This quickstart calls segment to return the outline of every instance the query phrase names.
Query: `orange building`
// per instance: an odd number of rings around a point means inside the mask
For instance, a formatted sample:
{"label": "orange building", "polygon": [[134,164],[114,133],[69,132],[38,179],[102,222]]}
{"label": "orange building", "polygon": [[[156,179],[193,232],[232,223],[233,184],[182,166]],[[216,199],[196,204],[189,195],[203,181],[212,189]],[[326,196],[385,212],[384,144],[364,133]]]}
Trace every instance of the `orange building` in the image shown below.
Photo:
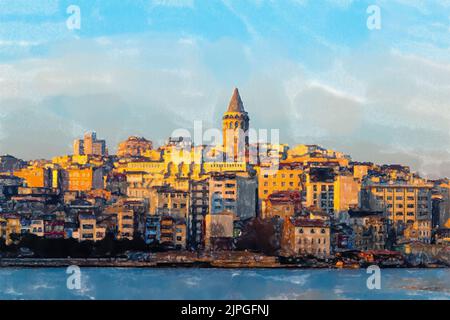
{"label": "orange building", "polygon": [[31,188],[37,188],[52,187],[52,173],[50,169],[39,167],[29,167],[13,172],[14,176],[24,179],[27,186]]}
{"label": "orange building", "polygon": [[85,167],[87,168],[69,168],[64,171],[63,176],[63,180],[64,190],[69,191],[90,191],[96,189],[103,189],[103,172],[102,168]]}

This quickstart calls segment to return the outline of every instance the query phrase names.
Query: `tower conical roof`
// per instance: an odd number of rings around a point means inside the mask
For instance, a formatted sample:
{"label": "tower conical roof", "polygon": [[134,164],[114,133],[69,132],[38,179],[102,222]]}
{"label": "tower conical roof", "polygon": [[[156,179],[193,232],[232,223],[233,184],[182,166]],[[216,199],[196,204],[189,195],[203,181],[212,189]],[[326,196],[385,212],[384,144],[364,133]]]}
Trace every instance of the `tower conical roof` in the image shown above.
{"label": "tower conical roof", "polygon": [[239,112],[244,113],[245,111],[243,104],[243,103],[240,96],[239,91],[237,88],[235,88],[231,99],[229,104],[227,112]]}

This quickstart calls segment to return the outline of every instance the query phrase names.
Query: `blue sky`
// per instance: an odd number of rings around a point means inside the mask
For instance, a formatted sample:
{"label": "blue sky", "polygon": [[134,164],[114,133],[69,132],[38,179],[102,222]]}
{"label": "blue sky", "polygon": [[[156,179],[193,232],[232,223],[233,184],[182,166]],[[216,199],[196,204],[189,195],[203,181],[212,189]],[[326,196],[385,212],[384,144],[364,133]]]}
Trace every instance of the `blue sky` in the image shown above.
{"label": "blue sky", "polygon": [[[380,0],[376,1],[336,0],[222,0],[69,0],[0,0],[0,153],[10,153],[27,159],[48,157],[71,152],[71,140],[88,130],[96,130],[99,136],[106,138],[112,152],[118,142],[135,133],[161,143],[177,128],[192,128],[194,120],[203,120],[208,127],[220,127],[220,118],[234,87],[238,86],[254,128],[279,129],[282,141],[293,145],[297,143],[316,143],[348,153],[357,160],[384,163],[404,163],[431,177],[450,176],[450,0]],[[69,30],[66,26],[68,5],[78,5],[81,11],[81,30]],[[381,11],[381,30],[369,30],[366,25],[369,5],[378,5]]]}

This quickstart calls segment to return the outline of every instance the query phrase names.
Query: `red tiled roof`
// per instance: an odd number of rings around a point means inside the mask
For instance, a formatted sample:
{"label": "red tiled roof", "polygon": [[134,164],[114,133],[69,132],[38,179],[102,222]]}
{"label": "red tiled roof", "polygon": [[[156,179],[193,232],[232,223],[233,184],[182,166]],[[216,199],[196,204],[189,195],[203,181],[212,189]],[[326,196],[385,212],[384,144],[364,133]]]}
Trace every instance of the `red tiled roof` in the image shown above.
{"label": "red tiled roof", "polygon": [[292,224],[297,227],[328,227],[327,223],[325,221],[321,220],[316,220],[301,218],[292,218],[291,221]]}

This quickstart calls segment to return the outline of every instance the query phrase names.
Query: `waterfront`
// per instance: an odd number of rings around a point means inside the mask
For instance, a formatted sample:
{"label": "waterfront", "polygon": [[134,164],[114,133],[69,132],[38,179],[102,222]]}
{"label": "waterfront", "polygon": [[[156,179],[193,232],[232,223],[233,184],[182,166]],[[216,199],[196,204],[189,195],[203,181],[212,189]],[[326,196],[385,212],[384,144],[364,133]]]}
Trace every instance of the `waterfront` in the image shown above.
{"label": "waterfront", "polygon": [[116,299],[192,299],[196,300],[209,299],[377,299],[450,299],[450,269],[382,269],[381,290],[367,290],[366,281],[369,276],[364,269],[350,270],[259,269],[255,270],[243,269],[209,269],[175,268],[154,269],[138,268],[81,268],[81,290],[69,290],[66,285],[67,277],[66,268],[0,268],[0,299],[87,299],[91,300]]}

